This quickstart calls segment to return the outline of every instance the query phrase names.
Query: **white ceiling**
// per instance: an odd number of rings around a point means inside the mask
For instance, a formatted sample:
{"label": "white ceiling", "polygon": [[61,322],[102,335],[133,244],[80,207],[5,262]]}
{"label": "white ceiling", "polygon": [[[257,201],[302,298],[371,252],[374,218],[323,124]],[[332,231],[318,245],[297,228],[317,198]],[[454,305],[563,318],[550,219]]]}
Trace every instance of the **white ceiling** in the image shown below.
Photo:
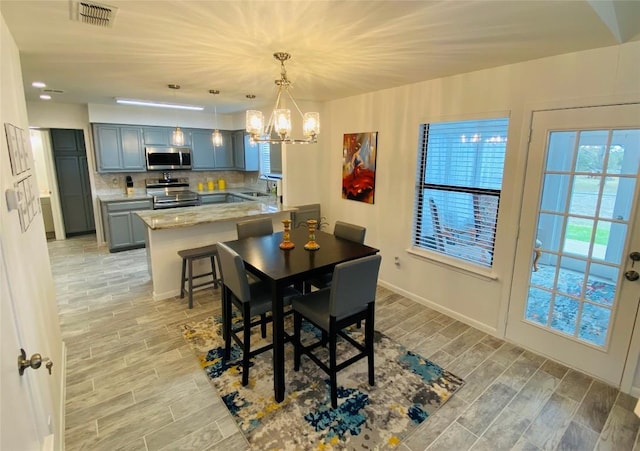
{"label": "white ceiling", "polygon": [[[247,93],[257,94],[256,105],[273,102],[274,80],[279,77],[279,64],[271,55],[278,50],[293,54],[286,66],[296,100],[325,101],[445,76],[554,55],[640,40],[640,0],[533,0],[357,1],[143,1],[104,0],[96,3],[118,8],[111,29],[72,21],[78,4],[68,1],[0,0],[0,10],[19,48],[27,100],[37,100],[41,90],[30,87],[32,81],[40,80],[65,93],[53,94],[53,102],[74,103],[113,103],[115,97],[196,104],[228,113],[248,108]],[[177,93],[166,87],[171,82],[183,86]],[[207,90],[218,89],[222,92],[214,99]]]}

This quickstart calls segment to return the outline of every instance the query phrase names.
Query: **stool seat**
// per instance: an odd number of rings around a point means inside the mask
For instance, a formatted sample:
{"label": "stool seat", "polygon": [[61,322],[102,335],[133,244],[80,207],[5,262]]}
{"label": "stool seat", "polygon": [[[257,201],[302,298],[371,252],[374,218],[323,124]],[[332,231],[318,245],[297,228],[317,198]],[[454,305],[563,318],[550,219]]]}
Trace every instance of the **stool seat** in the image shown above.
{"label": "stool seat", "polygon": [[[193,309],[193,289],[195,288],[213,285],[215,289],[219,287],[220,281],[217,275],[215,259],[216,261],[218,254],[217,245],[214,244],[200,247],[181,250],[177,252],[182,259],[182,263],[180,293],[180,298],[184,298],[185,292],[188,292],[188,307]],[[211,271],[201,274],[193,275],[193,261],[198,259],[209,258],[211,265]],[[193,280],[210,276],[210,280],[194,285]],[[185,281],[189,287],[185,288]]]}

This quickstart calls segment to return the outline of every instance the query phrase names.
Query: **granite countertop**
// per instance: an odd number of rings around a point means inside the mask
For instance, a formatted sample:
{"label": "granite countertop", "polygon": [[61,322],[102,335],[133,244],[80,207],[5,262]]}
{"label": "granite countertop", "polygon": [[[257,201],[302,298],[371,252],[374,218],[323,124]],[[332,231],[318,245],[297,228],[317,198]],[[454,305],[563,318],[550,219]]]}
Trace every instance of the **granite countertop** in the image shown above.
{"label": "granite countertop", "polygon": [[136,213],[149,228],[153,230],[177,228],[209,223],[229,221],[254,216],[262,216],[298,210],[297,208],[284,206],[270,197],[269,200],[262,200],[233,203],[215,204],[160,210],[149,210],[137,211]]}

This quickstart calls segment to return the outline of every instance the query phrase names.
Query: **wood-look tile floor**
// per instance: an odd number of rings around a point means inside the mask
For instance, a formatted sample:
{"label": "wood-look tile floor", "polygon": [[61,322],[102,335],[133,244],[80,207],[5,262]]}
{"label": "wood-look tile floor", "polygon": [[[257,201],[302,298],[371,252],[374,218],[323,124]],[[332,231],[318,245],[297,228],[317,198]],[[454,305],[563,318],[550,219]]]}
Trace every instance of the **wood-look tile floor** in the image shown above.
{"label": "wood-look tile floor", "polygon": [[[67,347],[66,408],[66,450],[244,450],[249,446],[184,340],[177,326],[220,312],[219,290],[205,289],[195,294],[193,310],[188,310],[186,299],[152,300],[145,249],[110,254],[105,248],[98,248],[94,234],[62,241],[50,241],[49,247],[63,337]],[[638,448],[640,420],[633,414],[635,399],[589,377],[489,335],[383,288],[379,288],[377,296],[376,329],[465,379],[467,384],[400,446],[403,451],[442,450],[607,450],[624,451]]]}

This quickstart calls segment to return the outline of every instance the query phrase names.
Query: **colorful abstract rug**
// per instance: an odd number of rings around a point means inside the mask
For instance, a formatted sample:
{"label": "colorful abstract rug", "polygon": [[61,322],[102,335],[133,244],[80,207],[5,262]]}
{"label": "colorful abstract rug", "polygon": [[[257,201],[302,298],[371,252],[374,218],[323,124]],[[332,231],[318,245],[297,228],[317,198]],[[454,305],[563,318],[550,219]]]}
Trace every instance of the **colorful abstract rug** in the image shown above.
{"label": "colorful abstract rug", "polygon": [[[378,449],[395,448],[414,430],[448,400],[464,383],[461,379],[435,364],[403,347],[381,333],[375,332],[375,386],[370,387],[368,383],[366,358],[338,372],[338,407],[333,409],[330,402],[328,376],[306,357],[302,356],[300,372],[293,371],[293,346],[287,343],[285,366],[286,396],[283,402],[275,404],[273,396],[272,355],[270,351],[255,357],[249,375],[249,384],[243,388],[241,384],[240,348],[233,345],[230,365],[222,363],[223,343],[219,317],[182,325],[183,333],[237,423],[254,449],[269,450],[277,449],[288,450]],[[349,356],[353,348],[344,340],[340,340],[338,347],[339,360]],[[305,324],[303,340],[308,340],[319,333],[313,326]],[[360,340],[364,330],[352,328],[349,332],[353,338]],[[251,336],[258,346],[261,339],[258,333]],[[286,329],[292,331],[289,317]]]}

